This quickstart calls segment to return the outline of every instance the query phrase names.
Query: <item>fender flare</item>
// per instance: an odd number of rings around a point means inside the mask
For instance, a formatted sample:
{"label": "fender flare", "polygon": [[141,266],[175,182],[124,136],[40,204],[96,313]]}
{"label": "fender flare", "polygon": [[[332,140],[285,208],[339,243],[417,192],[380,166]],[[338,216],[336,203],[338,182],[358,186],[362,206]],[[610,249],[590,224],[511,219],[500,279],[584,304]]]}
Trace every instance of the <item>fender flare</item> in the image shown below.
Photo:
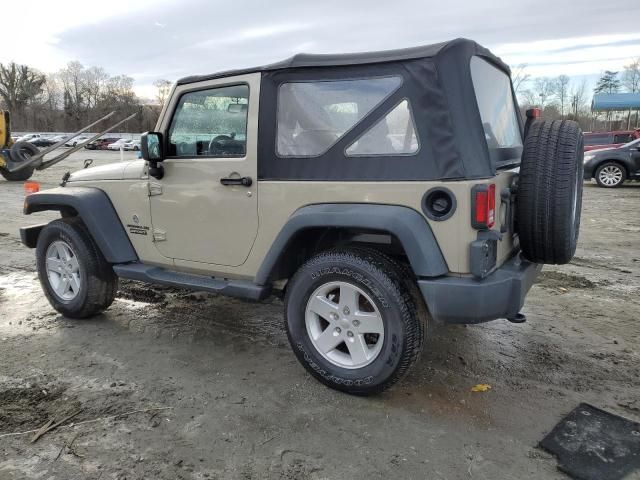
{"label": "fender flare", "polygon": [[425,218],[414,209],[400,206],[372,204],[345,204],[319,204],[302,207],[293,214],[278,234],[256,274],[255,281],[258,285],[266,285],[271,281],[270,277],[281,258],[287,255],[287,247],[296,234],[308,228],[323,227],[364,228],[394,235],[402,244],[414,272],[419,277],[434,277],[447,274],[449,270],[431,228]]}
{"label": "fender flare", "polygon": [[25,199],[23,211],[25,215],[37,212],[54,210],[60,211],[66,208],[72,208],[82,220],[107,261],[111,263],[123,263],[137,261],[138,257],[110,200],[106,193],[98,188],[90,187],[60,187],[28,195]]}

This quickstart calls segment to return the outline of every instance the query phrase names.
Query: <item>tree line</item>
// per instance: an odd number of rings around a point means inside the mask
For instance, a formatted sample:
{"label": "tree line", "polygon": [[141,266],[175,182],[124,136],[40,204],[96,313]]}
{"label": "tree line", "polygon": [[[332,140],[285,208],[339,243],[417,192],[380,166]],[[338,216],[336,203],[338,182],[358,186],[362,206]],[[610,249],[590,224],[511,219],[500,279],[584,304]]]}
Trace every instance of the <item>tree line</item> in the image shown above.
{"label": "tree line", "polygon": [[[163,104],[170,92],[171,84],[168,80],[155,81],[156,98],[151,101],[138,98],[133,89],[134,79],[126,75],[111,76],[101,67],[86,67],[74,60],[55,73],[43,73],[29,66],[14,63],[0,64],[0,108],[9,110],[12,115],[12,127],[14,131],[50,131],[71,132],[79,129],[113,110],[117,111],[120,118],[136,113],[136,117],[120,127],[120,131],[139,132],[153,129]],[[526,71],[526,65],[520,65],[513,69],[512,78],[514,87],[523,111],[534,106],[542,108],[544,117],[551,119],[567,118],[577,121],[585,131],[632,128],[640,127],[640,112],[630,110],[623,114],[590,112],[592,93],[640,92],[640,57],[626,65],[622,71],[605,71],[598,81],[593,92],[589,92],[586,81],[573,81],[566,75],[532,78]]]}
{"label": "tree line", "polygon": [[630,109],[625,112],[591,112],[591,105],[592,94],[605,93],[640,93],[640,58],[632,61],[620,71],[605,71],[598,80],[593,91],[589,93],[586,80],[574,81],[566,75],[561,75],[557,77],[543,77],[531,78],[526,72],[526,65],[520,65],[513,70],[513,83],[523,112],[532,107],[542,108],[544,117],[550,119],[569,119],[577,121],[583,130],[587,131],[608,130],[621,130],[640,127],[640,111]]}
{"label": "tree line", "polygon": [[0,109],[9,110],[12,116],[12,131],[48,131],[69,132],[77,130],[110,112],[115,110],[120,118],[136,113],[136,117],[119,127],[118,131],[137,132],[153,129],[160,112],[161,106],[169,92],[171,84],[168,80],[160,80],[155,83],[157,94],[155,101],[146,101],[138,97],[133,90],[134,79],[125,75],[110,76],[102,67],[85,67],[78,61],[68,63],[65,67],[54,73],[43,73],[29,66],[14,63],[0,64]]}

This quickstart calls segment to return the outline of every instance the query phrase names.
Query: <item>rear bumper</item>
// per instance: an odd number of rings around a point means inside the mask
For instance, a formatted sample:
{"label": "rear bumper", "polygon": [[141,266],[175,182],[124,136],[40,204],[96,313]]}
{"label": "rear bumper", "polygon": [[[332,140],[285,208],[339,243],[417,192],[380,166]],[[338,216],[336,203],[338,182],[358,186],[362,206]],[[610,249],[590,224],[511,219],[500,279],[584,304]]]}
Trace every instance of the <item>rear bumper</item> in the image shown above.
{"label": "rear bumper", "polygon": [[479,323],[502,318],[513,318],[518,314],[524,303],[526,295],[541,269],[543,265],[530,262],[516,255],[487,277],[480,280],[473,278],[447,277],[419,280],[418,284],[429,309],[431,316],[438,321],[455,324],[468,324]]}

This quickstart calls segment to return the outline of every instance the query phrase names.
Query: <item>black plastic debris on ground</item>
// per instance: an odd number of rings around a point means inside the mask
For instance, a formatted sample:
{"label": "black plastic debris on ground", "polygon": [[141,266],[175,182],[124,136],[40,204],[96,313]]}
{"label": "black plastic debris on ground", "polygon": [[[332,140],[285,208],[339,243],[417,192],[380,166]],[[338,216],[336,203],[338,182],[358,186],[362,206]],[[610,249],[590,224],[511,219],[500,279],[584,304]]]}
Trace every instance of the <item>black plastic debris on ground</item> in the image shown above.
{"label": "black plastic debris on ground", "polygon": [[576,408],[557,425],[539,444],[542,448],[557,456],[559,464],[558,468],[573,478],[581,480],[614,480],[621,479],[635,469],[640,468],[640,424],[583,403]]}

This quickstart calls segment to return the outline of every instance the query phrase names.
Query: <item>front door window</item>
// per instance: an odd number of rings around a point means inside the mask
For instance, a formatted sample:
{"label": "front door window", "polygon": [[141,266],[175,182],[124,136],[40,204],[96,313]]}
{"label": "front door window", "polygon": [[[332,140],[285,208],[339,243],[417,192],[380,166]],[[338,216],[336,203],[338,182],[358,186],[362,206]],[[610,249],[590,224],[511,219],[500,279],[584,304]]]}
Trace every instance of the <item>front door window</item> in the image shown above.
{"label": "front door window", "polygon": [[246,141],[249,89],[247,85],[234,85],[185,93],[181,97],[174,113],[169,132],[168,156],[179,157],[205,156],[220,157],[240,157],[246,155]]}

